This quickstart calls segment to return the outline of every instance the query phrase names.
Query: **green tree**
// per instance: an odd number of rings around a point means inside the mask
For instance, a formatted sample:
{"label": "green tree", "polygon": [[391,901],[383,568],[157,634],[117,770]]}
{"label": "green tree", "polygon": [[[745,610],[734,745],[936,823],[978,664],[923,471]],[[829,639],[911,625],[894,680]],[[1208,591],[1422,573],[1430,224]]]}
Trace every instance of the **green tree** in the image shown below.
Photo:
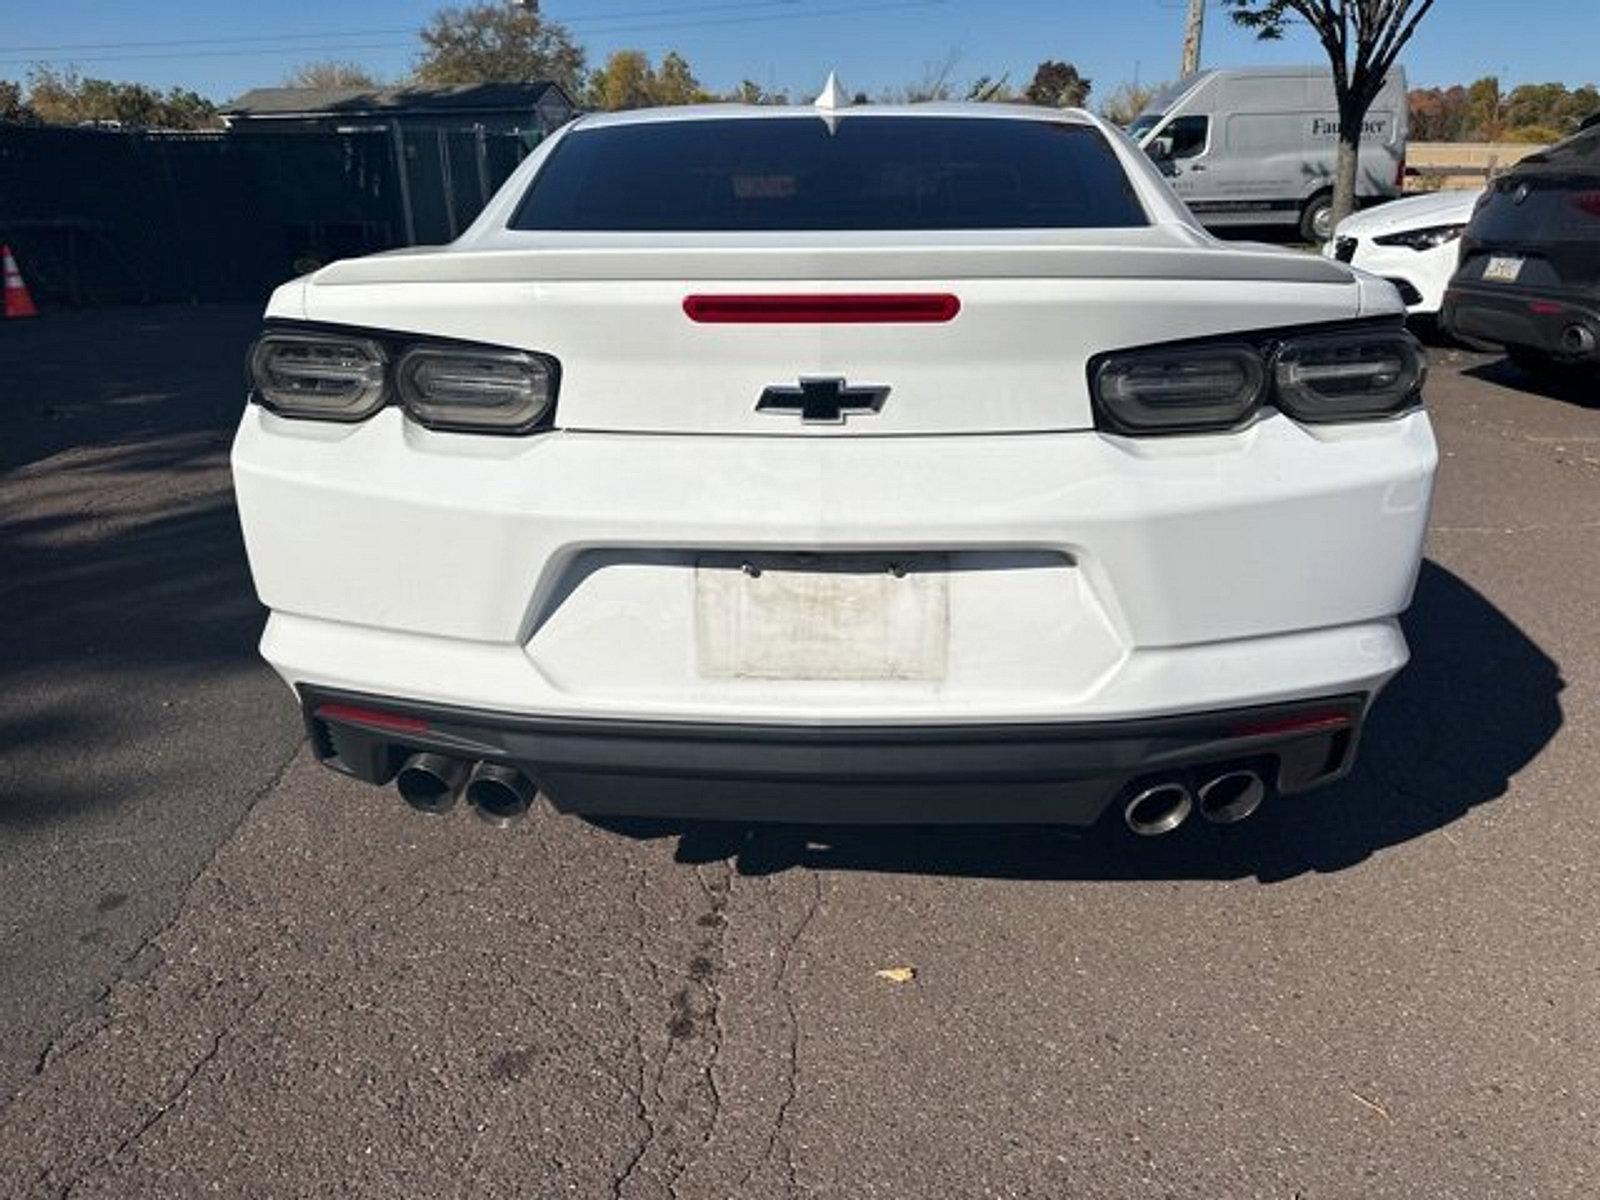
{"label": "green tree", "polygon": [[291,87],[324,89],[355,88],[374,89],[382,86],[382,82],[364,67],[349,61],[329,59],[305,63],[295,68],[284,80],[285,86]]}
{"label": "green tree", "polygon": [[1360,139],[1364,118],[1402,48],[1409,42],[1421,20],[1433,6],[1434,0],[1224,0],[1236,23],[1265,40],[1280,40],[1292,20],[1308,25],[1324,47],[1331,64],[1340,125],[1332,205],[1332,223],[1336,223],[1353,211]]}
{"label": "green tree", "polygon": [[586,55],[564,26],[543,17],[536,8],[498,4],[478,4],[438,10],[420,35],[425,46],[414,68],[418,82],[437,84],[550,80],[560,83],[571,95],[581,95]]}
{"label": "green tree", "polygon": [[1493,76],[1478,79],[1467,88],[1464,131],[1469,138],[1476,140],[1495,140],[1503,128],[1503,101],[1498,78]]}
{"label": "green tree", "polygon": [[669,51],[654,74],[652,88],[653,101],[658,105],[678,105],[703,103],[713,98],[703,89],[693,73],[686,59],[675,51]]}
{"label": "green tree", "polygon": [[1046,60],[1039,64],[1032,79],[1024,91],[1024,96],[1029,103],[1054,108],[1081,107],[1086,104],[1091,90],[1091,81],[1081,76],[1075,66],[1065,62]]}

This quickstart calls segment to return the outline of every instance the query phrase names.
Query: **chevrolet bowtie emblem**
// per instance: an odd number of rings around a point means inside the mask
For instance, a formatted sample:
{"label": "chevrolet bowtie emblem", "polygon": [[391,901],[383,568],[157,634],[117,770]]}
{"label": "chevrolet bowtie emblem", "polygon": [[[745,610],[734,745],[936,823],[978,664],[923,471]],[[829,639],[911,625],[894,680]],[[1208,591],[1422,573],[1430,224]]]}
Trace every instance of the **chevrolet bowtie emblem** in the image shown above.
{"label": "chevrolet bowtie emblem", "polygon": [[801,378],[796,385],[771,385],[764,390],[756,406],[758,412],[798,413],[803,423],[843,423],[848,415],[876,413],[880,410],[890,390],[887,386],[849,386],[843,378],[829,377],[825,378]]}

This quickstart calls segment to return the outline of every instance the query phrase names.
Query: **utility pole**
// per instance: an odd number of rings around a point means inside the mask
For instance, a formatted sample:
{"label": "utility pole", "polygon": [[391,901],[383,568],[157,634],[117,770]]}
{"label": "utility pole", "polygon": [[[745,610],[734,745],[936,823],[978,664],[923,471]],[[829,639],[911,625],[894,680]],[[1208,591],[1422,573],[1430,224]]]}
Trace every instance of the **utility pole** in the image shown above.
{"label": "utility pole", "polygon": [[1188,8],[1183,47],[1180,77],[1187,77],[1197,73],[1200,65],[1200,55],[1205,9],[1205,0],[1188,0]]}

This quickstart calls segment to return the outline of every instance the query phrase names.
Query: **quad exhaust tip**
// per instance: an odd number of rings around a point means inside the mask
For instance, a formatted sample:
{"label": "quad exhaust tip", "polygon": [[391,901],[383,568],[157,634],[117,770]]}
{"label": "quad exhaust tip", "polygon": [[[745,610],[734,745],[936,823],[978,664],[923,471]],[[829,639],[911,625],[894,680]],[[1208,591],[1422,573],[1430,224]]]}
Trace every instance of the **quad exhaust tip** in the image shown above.
{"label": "quad exhaust tip", "polygon": [[1142,788],[1130,798],[1124,808],[1124,820],[1130,830],[1139,836],[1154,837],[1174,831],[1188,818],[1193,806],[1193,800],[1188,788],[1178,781],[1165,781]]}
{"label": "quad exhaust tip", "polygon": [[537,790],[533,781],[514,768],[486,762],[476,765],[465,786],[466,797],[479,817],[497,827],[507,827],[527,815]]}
{"label": "quad exhaust tip", "polygon": [[1256,771],[1238,768],[1216,776],[1201,786],[1198,792],[1198,814],[1209,823],[1230,824],[1246,819],[1255,813],[1266,797],[1266,783]]}
{"label": "quad exhaust tip", "polygon": [[396,784],[401,797],[414,809],[430,815],[441,815],[451,810],[467,776],[467,764],[459,760],[433,753],[417,753],[409,757],[397,773]]}

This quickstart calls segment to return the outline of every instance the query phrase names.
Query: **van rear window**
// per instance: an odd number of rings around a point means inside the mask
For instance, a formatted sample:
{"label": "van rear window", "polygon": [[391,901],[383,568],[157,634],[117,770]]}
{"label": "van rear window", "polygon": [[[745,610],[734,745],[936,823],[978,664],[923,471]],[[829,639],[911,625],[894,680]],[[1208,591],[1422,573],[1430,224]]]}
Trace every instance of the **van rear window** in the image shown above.
{"label": "van rear window", "polygon": [[529,230],[656,232],[1130,227],[1149,223],[1112,148],[1095,128],[1056,121],[1005,118],[847,115],[831,120],[810,114],[767,118],[721,118],[643,122],[572,130],[554,147],[511,221],[511,228]]}

